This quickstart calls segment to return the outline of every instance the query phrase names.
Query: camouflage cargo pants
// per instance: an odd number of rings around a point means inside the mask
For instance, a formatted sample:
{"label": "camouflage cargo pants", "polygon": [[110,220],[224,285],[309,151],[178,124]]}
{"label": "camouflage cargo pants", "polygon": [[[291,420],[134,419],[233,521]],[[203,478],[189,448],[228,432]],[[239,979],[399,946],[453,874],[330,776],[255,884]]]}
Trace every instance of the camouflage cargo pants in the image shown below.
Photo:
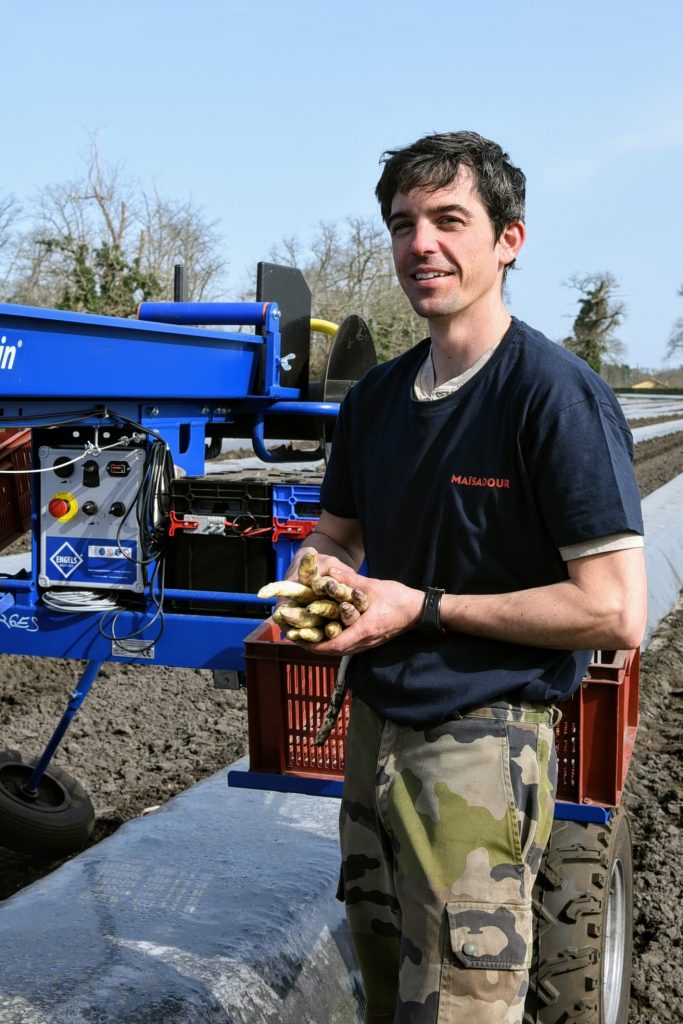
{"label": "camouflage cargo pants", "polygon": [[347,744],[346,775],[340,818],[343,881],[348,918],[367,997],[366,1024],[517,1024],[522,1021],[532,943],[531,891],[551,829],[556,781],[556,761],[551,709],[541,705],[512,706],[504,701],[471,710],[425,730],[399,726],[380,717],[361,701],[353,701]]}

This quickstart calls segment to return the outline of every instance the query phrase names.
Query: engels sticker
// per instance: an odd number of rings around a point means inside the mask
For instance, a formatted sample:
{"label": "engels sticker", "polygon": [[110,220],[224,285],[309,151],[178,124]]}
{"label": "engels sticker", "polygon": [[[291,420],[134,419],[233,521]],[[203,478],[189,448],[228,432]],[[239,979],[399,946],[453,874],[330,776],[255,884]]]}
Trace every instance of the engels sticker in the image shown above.
{"label": "engels sticker", "polygon": [[21,348],[24,342],[20,339],[14,344],[7,344],[7,337],[3,335],[0,339],[0,370],[12,370],[16,356],[17,350]]}

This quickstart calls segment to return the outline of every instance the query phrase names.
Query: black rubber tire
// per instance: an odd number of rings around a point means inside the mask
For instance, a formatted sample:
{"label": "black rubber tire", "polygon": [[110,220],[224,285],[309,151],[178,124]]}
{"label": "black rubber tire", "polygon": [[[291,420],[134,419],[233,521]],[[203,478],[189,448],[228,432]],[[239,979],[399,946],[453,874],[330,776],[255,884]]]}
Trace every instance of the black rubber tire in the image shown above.
{"label": "black rubber tire", "polygon": [[57,859],[75,852],[86,845],[92,833],[95,821],[95,812],[89,797],[79,782],[62,769],[50,764],[39,785],[37,795],[32,799],[23,794],[22,789],[38,759],[24,757],[18,750],[0,750],[0,845],[15,851],[47,859]]}
{"label": "black rubber tire", "polygon": [[524,1018],[525,1024],[627,1024],[629,1007],[633,932],[633,866],[630,824],[625,809],[618,809],[608,825],[555,822],[534,891],[535,923],[534,951]]}
{"label": "black rubber tire", "polygon": [[210,461],[216,459],[221,454],[222,448],[222,438],[207,437],[205,441],[205,460]]}

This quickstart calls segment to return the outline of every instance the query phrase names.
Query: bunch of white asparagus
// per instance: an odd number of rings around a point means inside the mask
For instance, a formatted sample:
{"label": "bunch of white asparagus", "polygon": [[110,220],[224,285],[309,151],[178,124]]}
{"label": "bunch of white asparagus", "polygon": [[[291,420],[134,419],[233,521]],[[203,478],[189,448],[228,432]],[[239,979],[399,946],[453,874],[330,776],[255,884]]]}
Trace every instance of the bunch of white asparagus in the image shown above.
{"label": "bunch of white asparagus", "polygon": [[319,575],[315,552],[303,555],[298,567],[298,581],[286,580],[265,585],[257,592],[260,598],[282,598],[273,613],[273,619],[286,633],[288,639],[317,643],[337,637],[344,628],[355,622],[368,607],[368,597],[362,590],[350,587],[329,576]]}

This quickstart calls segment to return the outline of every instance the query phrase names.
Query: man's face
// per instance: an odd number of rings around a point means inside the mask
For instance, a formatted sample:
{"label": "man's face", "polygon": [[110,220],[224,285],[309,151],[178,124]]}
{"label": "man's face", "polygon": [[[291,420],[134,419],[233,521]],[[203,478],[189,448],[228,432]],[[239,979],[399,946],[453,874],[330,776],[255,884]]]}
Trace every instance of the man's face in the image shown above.
{"label": "man's face", "polygon": [[476,193],[470,171],[462,167],[449,187],[434,191],[420,187],[408,194],[396,193],[388,220],[395,266],[399,281],[417,314],[428,319],[450,317],[467,309],[485,308],[490,300],[500,301],[503,269],[515,256],[506,240],[506,230],[498,241],[486,208]]}

